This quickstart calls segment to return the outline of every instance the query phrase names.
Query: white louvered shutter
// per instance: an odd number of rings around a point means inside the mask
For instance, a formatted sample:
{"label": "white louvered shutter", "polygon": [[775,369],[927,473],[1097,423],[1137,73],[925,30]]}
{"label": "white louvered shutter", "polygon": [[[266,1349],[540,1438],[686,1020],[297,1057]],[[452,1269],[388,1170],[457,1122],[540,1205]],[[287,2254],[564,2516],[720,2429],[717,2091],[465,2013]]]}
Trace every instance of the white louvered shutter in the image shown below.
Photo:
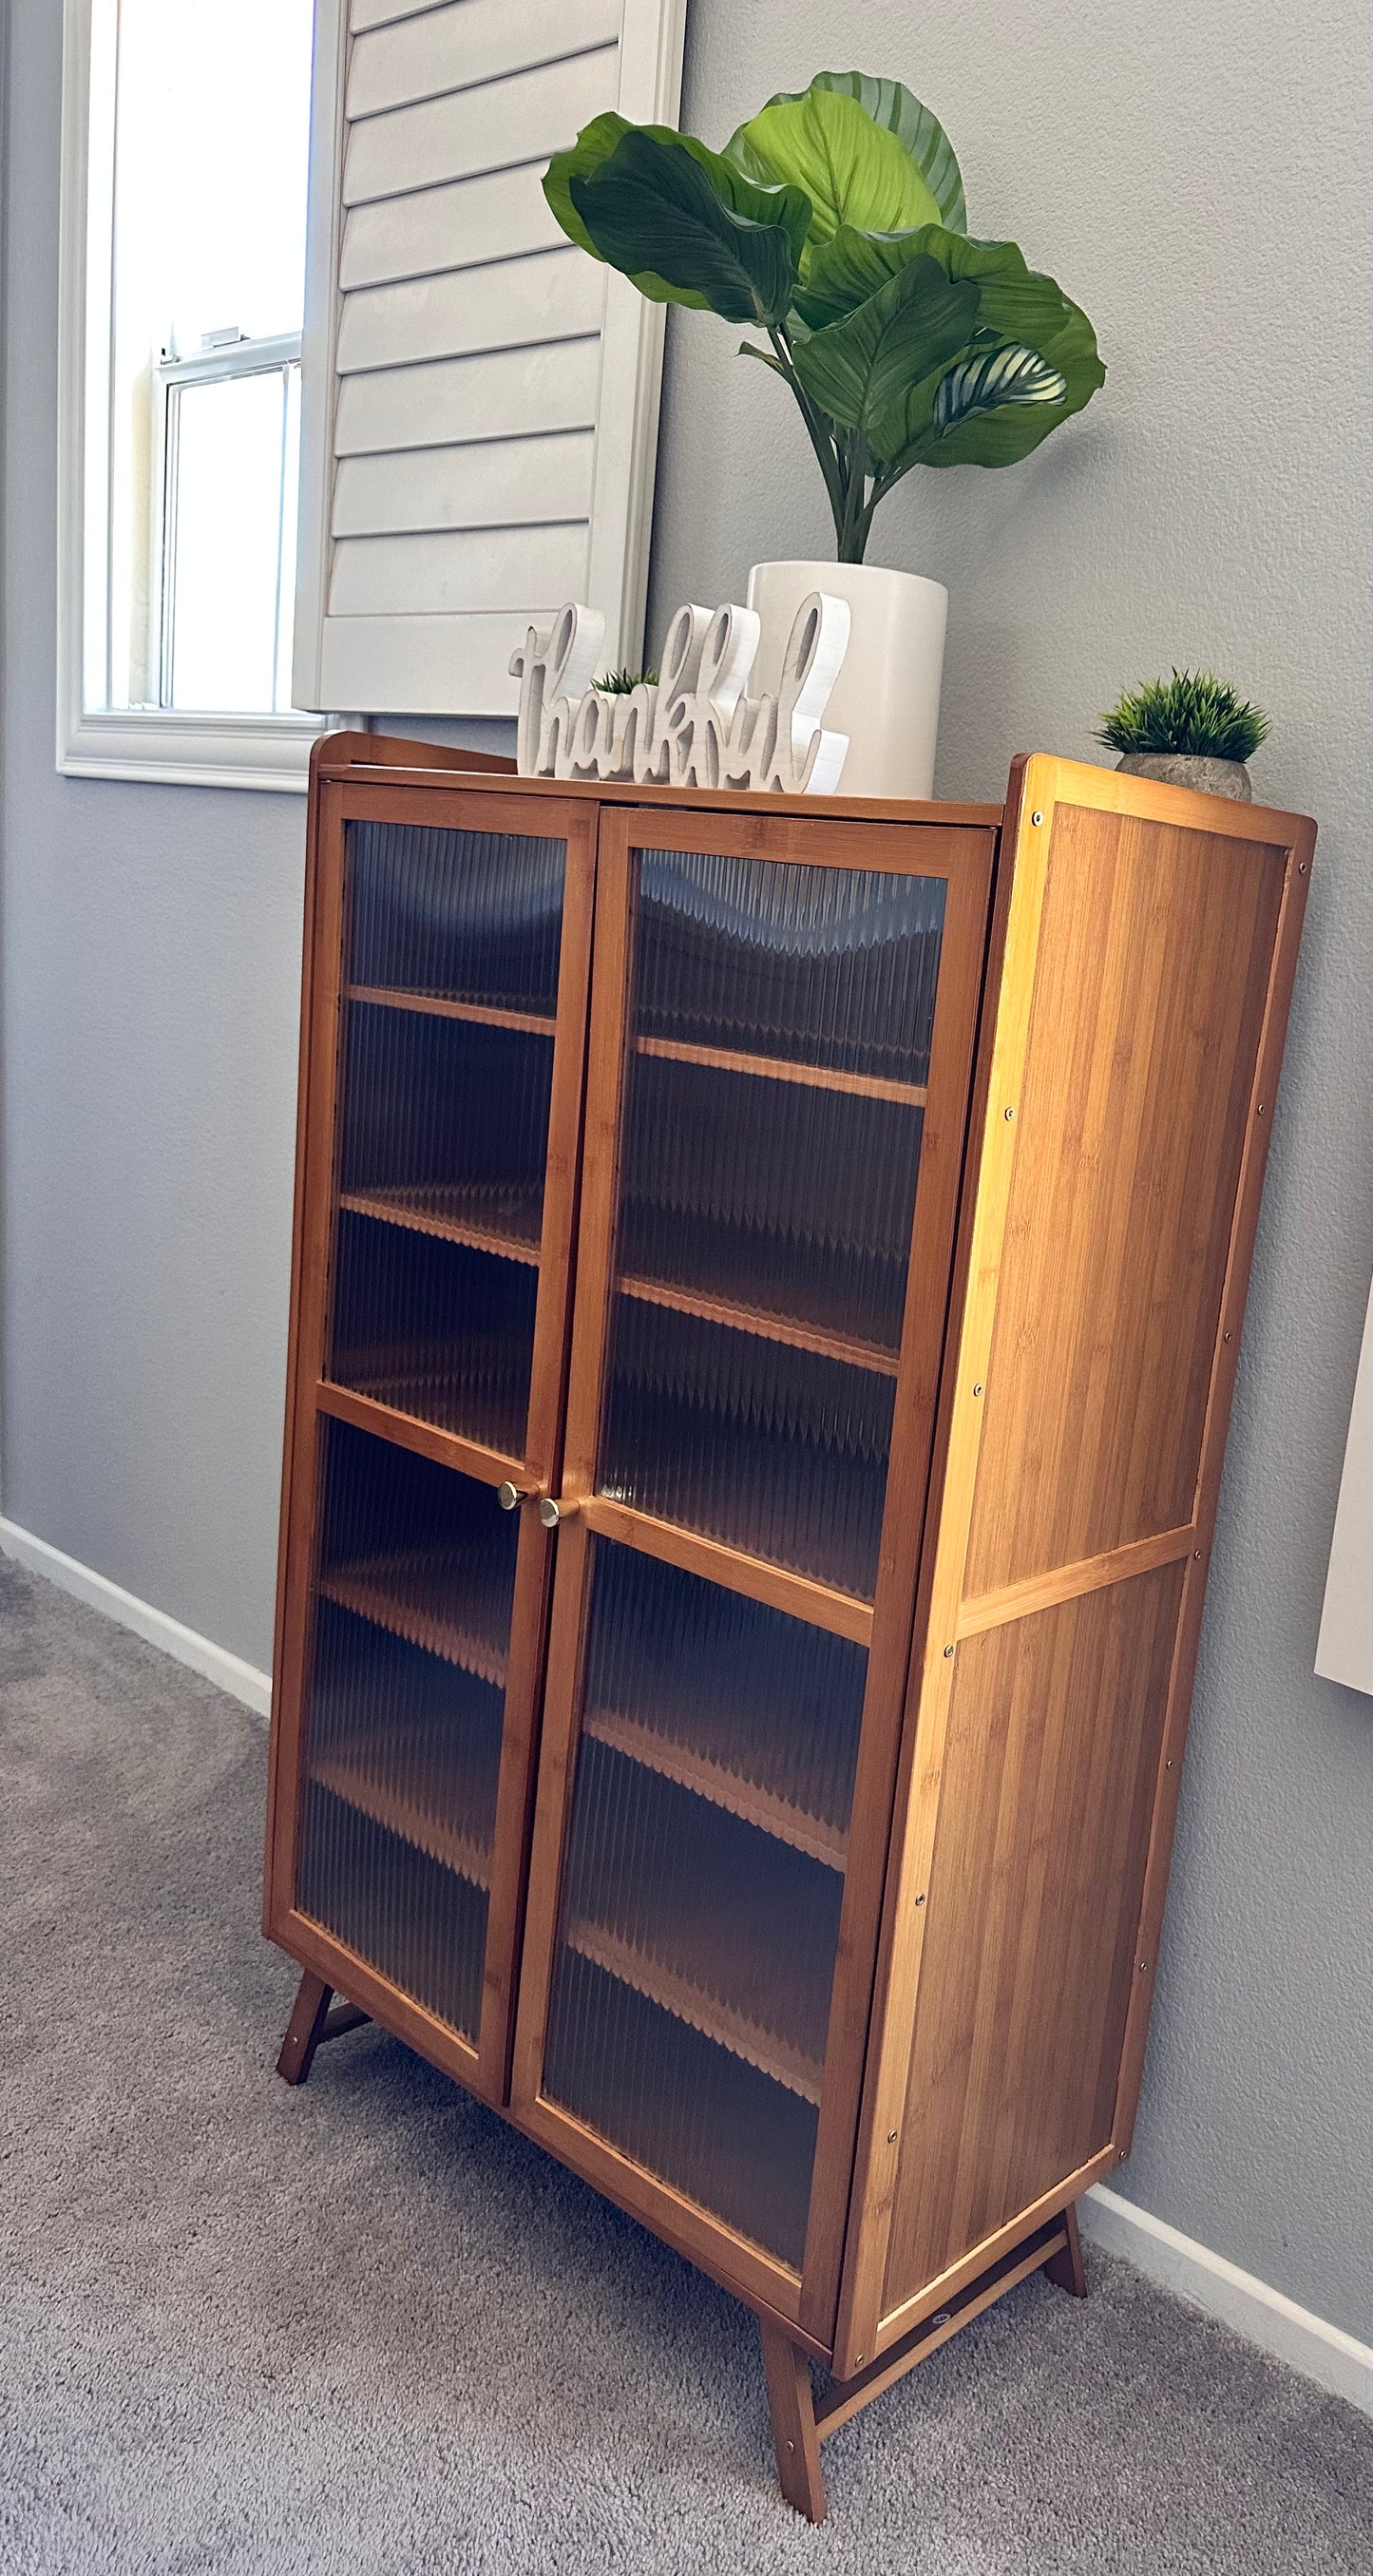
{"label": "white louvered shutter", "polygon": [[640,658],[662,342],[662,311],[565,241],[541,194],[547,158],[609,106],[636,120],[676,122],[684,0],[316,0],[315,72],[303,385],[301,517],[293,696],[301,708],[464,715],[513,713],[518,695],[507,664],[526,627],[575,597],[605,612],[607,661]]}

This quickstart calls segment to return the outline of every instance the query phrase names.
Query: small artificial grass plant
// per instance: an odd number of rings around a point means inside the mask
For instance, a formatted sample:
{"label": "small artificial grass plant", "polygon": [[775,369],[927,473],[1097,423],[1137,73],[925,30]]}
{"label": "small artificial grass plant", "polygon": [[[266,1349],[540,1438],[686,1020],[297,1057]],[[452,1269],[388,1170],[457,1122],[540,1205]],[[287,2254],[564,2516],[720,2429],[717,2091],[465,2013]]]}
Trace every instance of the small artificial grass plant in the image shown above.
{"label": "small artificial grass plant", "polygon": [[1179,672],[1175,667],[1170,679],[1152,681],[1122,695],[1113,709],[1104,714],[1094,739],[1124,754],[1183,754],[1246,763],[1271,731],[1268,717],[1210,672]]}
{"label": "small artificial grass plant", "polygon": [[593,681],[593,688],[598,694],[613,695],[629,695],[640,685],[656,685],[660,675],[655,669],[635,673],[626,668],[621,668],[605,674]]}

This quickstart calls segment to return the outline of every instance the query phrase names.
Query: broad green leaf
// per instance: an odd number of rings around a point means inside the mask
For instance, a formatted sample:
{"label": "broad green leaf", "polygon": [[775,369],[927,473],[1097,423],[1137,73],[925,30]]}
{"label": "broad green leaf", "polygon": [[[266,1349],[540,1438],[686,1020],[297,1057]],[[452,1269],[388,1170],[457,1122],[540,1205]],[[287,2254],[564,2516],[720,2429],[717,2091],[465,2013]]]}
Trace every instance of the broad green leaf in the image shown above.
{"label": "broad green leaf", "polygon": [[942,230],[927,239],[927,249],[951,280],[975,283],[979,294],[977,347],[962,354],[974,360],[1009,345],[1028,350],[1063,379],[1064,391],[1057,400],[1011,401],[939,424],[936,418],[937,393],[923,422],[909,411],[911,461],[939,465],[970,463],[991,467],[1019,462],[1068,416],[1083,408],[1106,378],[1089,319],[1049,277],[1029,270],[1019,249],[1012,243],[979,242]]}
{"label": "broad green leaf", "polygon": [[[764,117],[774,108],[797,105],[816,91],[851,98],[877,126],[895,137],[934,200],[933,208],[905,221],[937,220],[954,231],[966,229],[964,190],[955,154],[936,116],[900,83],[853,71],[817,73],[805,93],[778,93],[761,113]],[[773,175],[750,139],[758,118],[738,130],[724,150],[748,176],[760,180]],[[871,225],[869,229],[896,229],[892,226]],[[861,223],[862,218],[850,213],[850,220]]]}
{"label": "broad green leaf", "polygon": [[845,224],[829,240],[810,252],[804,283],[797,289],[797,308],[809,326],[818,330],[857,309],[914,258],[928,256],[927,235],[938,228],[927,225],[897,233],[875,234]]}
{"label": "broad green leaf", "polygon": [[628,276],[652,299],[706,305],[728,319],[752,323],[784,320],[790,304],[812,209],[802,191],[793,187],[760,188],[692,138],[630,126],[589,173],[568,172],[566,184],[571,206],[595,253]]}
{"label": "broad green leaf", "polygon": [[810,232],[811,251],[846,223],[865,230],[891,231],[939,221],[939,205],[908,152],[889,129],[876,123],[855,98],[813,86],[798,97],[778,97],[749,121],[726,149],[726,157],[761,185],[795,185],[803,190],[814,209]]}
{"label": "broad green leaf", "polygon": [[910,389],[936,377],[969,342],[976,322],[977,296],[974,285],[950,281],[933,259],[912,259],[860,308],[795,345],[794,362],[801,383],[820,408],[842,427],[859,433],[884,463],[905,440],[903,402]]}

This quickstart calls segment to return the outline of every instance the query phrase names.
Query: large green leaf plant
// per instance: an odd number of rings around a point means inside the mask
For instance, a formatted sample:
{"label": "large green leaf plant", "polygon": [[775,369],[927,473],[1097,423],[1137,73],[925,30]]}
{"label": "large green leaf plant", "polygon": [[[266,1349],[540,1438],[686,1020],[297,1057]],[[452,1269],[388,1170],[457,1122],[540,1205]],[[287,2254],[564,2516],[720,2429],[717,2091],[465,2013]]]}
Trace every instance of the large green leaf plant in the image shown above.
{"label": "large green leaf plant", "polygon": [[841,561],[861,562],[876,506],[915,465],[1011,465],[1027,455],[1105,381],[1091,323],[1050,278],[1030,270],[1015,244],[969,239],[958,160],[936,117],[900,83],[857,73],[818,73],[804,93],[776,95],[715,154],[692,136],[603,113],[551,162],[543,188],[569,239],[628,276],[646,298],[710,310],[766,335],[740,347],[781,375],[792,390],[825,481]]}

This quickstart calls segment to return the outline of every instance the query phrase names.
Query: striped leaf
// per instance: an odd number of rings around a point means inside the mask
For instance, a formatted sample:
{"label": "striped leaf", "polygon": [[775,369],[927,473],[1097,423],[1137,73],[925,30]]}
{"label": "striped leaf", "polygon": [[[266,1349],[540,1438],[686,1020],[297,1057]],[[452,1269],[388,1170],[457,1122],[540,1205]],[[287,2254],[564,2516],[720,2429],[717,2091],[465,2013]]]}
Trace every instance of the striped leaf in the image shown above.
{"label": "striped leaf", "polygon": [[1067,378],[1046,363],[1035,350],[1021,344],[1005,344],[964,360],[941,380],[935,396],[933,418],[936,431],[941,435],[976,414],[1004,406],[1062,402],[1067,392]]}

